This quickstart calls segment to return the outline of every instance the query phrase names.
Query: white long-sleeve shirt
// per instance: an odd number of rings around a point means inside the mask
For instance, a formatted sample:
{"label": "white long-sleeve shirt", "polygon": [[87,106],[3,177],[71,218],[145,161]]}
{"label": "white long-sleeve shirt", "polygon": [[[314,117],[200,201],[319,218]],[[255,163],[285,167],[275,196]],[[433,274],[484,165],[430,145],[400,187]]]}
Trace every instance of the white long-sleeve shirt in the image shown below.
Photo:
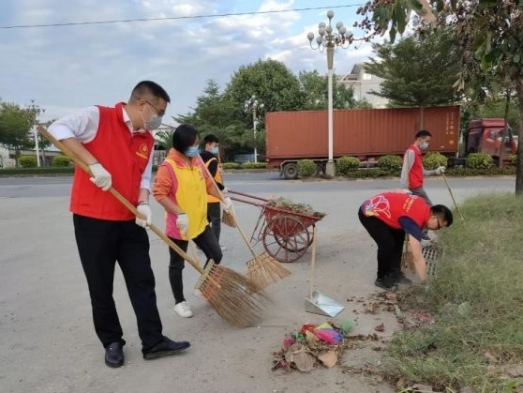
{"label": "white long-sleeve shirt", "polygon": [[[409,148],[405,153],[403,160],[402,170],[401,173],[400,184],[401,188],[407,188],[408,184],[409,174],[412,167],[415,161],[415,155],[412,149]],[[426,170],[423,168],[423,176],[431,176],[436,174],[436,170]],[[422,166],[423,167],[423,163]]]}
{"label": "white long-sleeve shirt", "polygon": [[[57,139],[62,140],[71,138],[75,138],[81,143],[86,144],[94,140],[97,133],[100,121],[100,115],[99,108],[95,106],[90,106],[68,115],[54,122],[47,130]],[[148,163],[142,175],[140,188],[150,190],[151,189],[152,167],[154,152],[152,148]],[[124,108],[122,108],[123,118],[131,133],[138,132],[150,132],[145,130],[134,131],[132,123]]]}

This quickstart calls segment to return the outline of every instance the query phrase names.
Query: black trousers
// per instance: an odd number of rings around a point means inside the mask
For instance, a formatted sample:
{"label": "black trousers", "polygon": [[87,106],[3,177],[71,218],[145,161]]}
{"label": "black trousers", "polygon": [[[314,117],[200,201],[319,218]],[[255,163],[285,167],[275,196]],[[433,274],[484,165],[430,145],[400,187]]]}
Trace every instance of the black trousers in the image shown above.
{"label": "black trousers", "polygon": [[[171,287],[176,304],[185,301],[183,286],[183,270],[185,266],[185,260],[178,253],[169,247],[170,258],[169,271],[169,276]],[[194,243],[203,251],[207,259],[206,264],[212,259],[217,265],[221,262],[223,255],[217,239],[209,224],[200,235],[193,239]],[[188,248],[188,241],[171,238],[171,240],[186,252]]]}
{"label": "black trousers", "polygon": [[375,217],[368,217],[363,214],[360,207],[358,211],[359,220],[376,243],[378,247],[377,256],[378,263],[377,278],[383,278],[391,273],[401,271],[401,260],[405,236],[405,232],[401,229],[396,229],[389,226],[379,219]]}
{"label": "black trousers", "polygon": [[125,343],[122,330],[113,298],[113,286],[115,267],[117,261],[123,274],[128,292],[137,320],[139,334],[142,342],[143,350],[147,350],[162,341],[162,325],[157,307],[155,288],[155,280],[149,255],[149,239],[145,229],[136,225],[134,220],[130,221],[109,221],[90,218],[78,215],[73,215],[73,220],[76,240],[84,272],[87,280],[91,301],[95,331],[104,347],[119,341]]}
{"label": "black trousers", "polygon": [[208,208],[208,212],[207,214],[210,225],[219,243],[221,228],[221,207],[220,202],[207,203]]}

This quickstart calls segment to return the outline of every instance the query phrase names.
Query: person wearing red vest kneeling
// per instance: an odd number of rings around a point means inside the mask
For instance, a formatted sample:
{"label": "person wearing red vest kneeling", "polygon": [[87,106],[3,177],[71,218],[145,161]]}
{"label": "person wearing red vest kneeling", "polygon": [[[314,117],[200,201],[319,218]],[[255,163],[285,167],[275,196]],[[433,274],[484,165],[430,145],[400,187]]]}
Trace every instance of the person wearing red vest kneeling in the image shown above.
{"label": "person wearing red vest kneeling", "polygon": [[[77,246],[89,289],[95,331],[105,350],[105,364],[110,367],[121,367],[124,363],[123,348],[125,341],[113,298],[114,271],[116,262],[120,265],[137,320],[144,359],[152,359],[176,353],[191,346],[187,341],[175,342],[162,335],[162,325],[157,306],[154,277],[149,254],[149,239],[145,228],[151,223],[151,210],[148,203],[151,183],[154,139],[150,131],[159,127],[170,98],[162,87],[152,81],[142,81],[135,86],[127,103],[121,102],[112,107],[96,106],[88,107],[54,122],[49,128],[49,132],[66,146],[82,161],[89,165],[91,175],[86,174],[80,167],[75,168],[71,197],[70,209],[72,213]],[[144,219],[136,217],[113,196],[107,192],[112,186],[138,208]]]}
{"label": "person wearing red vest kneeling", "polygon": [[419,196],[403,191],[381,193],[365,201],[358,210],[359,220],[378,246],[377,258],[378,262],[377,276],[375,285],[383,289],[391,289],[399,283],[410,284],[411,282],[401,271],[401,260],[406,232],[409,236],[409,245],[411,250],[416,273],[423,284],[426,280],[426,264],[422,252],[421,242],[423,229],[437,230],[452,225],[453,215],[450,209],[443,205],[436,205],[430,206]]}

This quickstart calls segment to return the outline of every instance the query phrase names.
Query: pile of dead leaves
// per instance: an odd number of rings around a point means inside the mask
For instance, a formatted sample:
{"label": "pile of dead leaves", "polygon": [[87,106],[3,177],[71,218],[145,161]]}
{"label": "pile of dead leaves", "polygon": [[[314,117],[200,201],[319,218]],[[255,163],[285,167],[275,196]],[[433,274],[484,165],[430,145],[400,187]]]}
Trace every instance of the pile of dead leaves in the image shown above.
{"label": "pile of dead leaves", "polygon": [[299,203],[295,203],[288,199],[281,197],[278,198],[272,198],[267,202],[267,206],[276,208],[288,211],[295,213],[303,214],[313,216],[320,219],[324,217],[327,213],[318,212],[313,209],[311,205],[307,204]]}

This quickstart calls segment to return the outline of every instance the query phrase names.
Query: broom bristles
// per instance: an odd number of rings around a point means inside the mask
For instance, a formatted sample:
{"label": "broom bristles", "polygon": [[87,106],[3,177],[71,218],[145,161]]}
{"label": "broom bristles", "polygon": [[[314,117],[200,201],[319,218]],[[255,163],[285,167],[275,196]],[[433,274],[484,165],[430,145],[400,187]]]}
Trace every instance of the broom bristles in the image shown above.
{"label": "broom bristles", "polygon": [[248,271],[247,273],[247,277],[256,287],[264,289],[268,286],[277,282],[291,274],[289,270],[284,267],[266,252],[247,262]]}
{"label": "broom bristles", "polygon": [[245,276],[221,265],[216,265],[211,260],[205,270],[205,274],[201,276],[195,287],[200,290],[203,296],[220,316],[231,325],[239,327],[247,327],[254,326],[262,319],[265,308],[270,299],[268,295],[260,288],[254,284]]}
{"label": "broom bristles", "polygon": [[222,223],[230,227],[235,228],[237,227],[236,222],[233,216],[228,212],[224,210],[222,216]]}

